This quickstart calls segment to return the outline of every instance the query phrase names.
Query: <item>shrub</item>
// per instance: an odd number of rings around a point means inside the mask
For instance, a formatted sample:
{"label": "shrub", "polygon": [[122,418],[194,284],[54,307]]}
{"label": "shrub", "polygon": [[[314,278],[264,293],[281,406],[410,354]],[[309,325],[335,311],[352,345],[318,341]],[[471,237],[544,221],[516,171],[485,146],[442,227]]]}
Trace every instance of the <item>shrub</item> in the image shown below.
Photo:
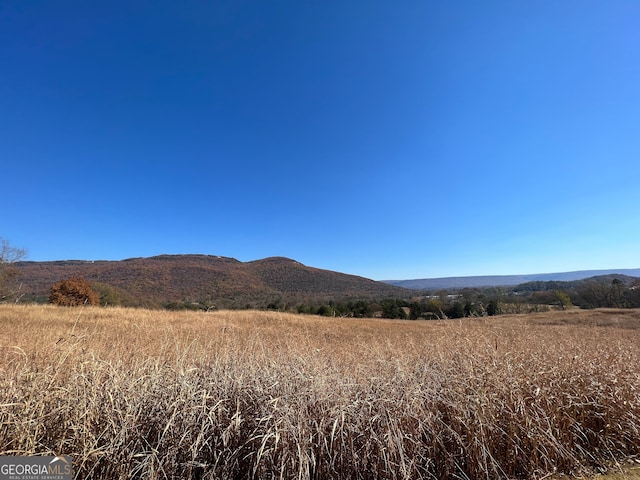
{"label": "shrub", "polygon": [[56,305],[65,306],[96,305],[99,304],[100,299],[98,295],[86,280],[78,277],[72,277],[58,282],[52,286],[49,297],[49,302]]}

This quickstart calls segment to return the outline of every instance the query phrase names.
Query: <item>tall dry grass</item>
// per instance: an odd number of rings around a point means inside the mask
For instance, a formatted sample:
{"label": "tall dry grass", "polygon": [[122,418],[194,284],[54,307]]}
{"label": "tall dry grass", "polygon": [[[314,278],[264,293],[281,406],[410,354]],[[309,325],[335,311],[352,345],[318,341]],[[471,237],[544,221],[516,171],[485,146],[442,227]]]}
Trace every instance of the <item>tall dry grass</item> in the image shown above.
{"label": "tall dry grass", "polygon": [[263,312],[180,313],[142,310],[1,305],[0,310],[0,454],[71,454],[77,478],[410,478],[541,478],[552,473],[569,473],[607,466],[640,453],[640,312],[568,312],[457,321],[427,322],[332,319]]}

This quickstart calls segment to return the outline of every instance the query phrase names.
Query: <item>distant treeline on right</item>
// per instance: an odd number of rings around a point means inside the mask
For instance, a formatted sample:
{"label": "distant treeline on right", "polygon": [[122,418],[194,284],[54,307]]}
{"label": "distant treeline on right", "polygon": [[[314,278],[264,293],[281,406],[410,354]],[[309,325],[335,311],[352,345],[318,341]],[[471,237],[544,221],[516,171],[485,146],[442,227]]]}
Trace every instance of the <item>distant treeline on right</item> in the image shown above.
{"label": "distant treeline on right", "polygon": [[[334,301],[326,303],[316,303],[298,304],[297,309],[298,313],[316,314],[327,316],[395,318],[402,319],[439,319],[539,312],[555,309],[580,308],[586,309],[603,308],[640,308],[640,278],[615,274],[568,282],[560,281],[535,281],[509,287],[482,287],[420,292],[416,297],[409,299]],[[294,310],[294,306],[283,299],[268,304],[267,309]]]}

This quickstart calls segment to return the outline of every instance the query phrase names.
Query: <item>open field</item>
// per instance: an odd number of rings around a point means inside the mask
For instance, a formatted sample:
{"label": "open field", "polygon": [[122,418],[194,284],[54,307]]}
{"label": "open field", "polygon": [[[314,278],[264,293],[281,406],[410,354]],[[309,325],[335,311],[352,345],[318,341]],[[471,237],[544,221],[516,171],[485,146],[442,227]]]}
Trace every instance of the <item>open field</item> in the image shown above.
{"label": "open field", "polygon": [[144,310],[0,305],[0,455],[39,454],[71,454],[78,478],[517,478],[561,478],[561,474],[579,475],[638,458],[640,450],[640,310],[571,311],[450,321],[424,322],[341,319],[253,311],[219,312],[173,312]]}

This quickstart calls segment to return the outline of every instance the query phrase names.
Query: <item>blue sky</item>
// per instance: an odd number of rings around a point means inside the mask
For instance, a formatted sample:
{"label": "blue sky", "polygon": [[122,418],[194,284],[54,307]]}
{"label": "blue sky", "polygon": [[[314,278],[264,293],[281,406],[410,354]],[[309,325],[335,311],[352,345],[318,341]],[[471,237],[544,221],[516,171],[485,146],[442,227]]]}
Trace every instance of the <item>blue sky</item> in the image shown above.
{"label": "blue sky", "polygon": [[640,267],[640,3],[635,0],[437,1],[97,1],[3,0],[0,4],[0,157],[3,205],[0,234],[13,245],[28,249],[30,260],[119,259],[168,253],[198,253],[227,256],[245,261],[285,255],[312,266],[385,280],[467,275],[536,273],[587,269]]}

